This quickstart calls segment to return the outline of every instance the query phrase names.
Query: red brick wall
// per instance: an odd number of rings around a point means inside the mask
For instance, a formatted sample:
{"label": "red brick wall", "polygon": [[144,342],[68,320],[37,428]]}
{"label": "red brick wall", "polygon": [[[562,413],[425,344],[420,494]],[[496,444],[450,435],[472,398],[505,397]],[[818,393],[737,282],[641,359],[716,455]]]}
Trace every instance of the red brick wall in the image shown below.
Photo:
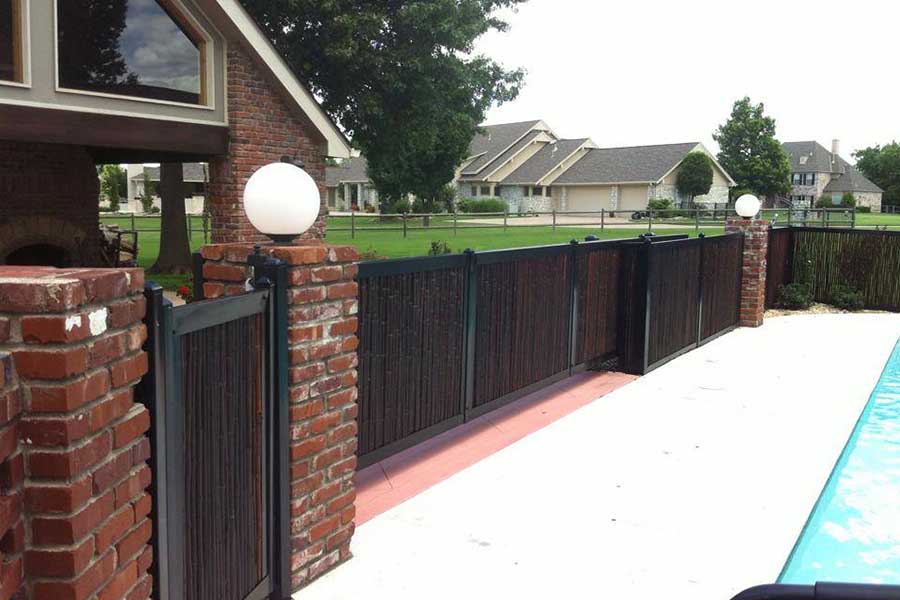
{"label": "red brick wall", "polygon": [[[358,292],[356,280],[358,255],[354,248],[310,245],[289,247],[263,247],[263,251],[285,261],[289,266],[290,327],[288,331],[290,348],[291,489],[292,584],[298,589],[350,557],[350,540],[354,530],[355,494],[353,479],[356,467],[357,431],[357,324]],[[249,244],[206,246],[202,253],[208,262],[204,265],[205,293],[208,297],[242,293],[242,281],[247,277],[246,258],[254,250]]]}
{"label": "red brick wall", "polygon": [[[145,491],[150,483],[148,430],[149,414],[145,407],[134,402],[133,387],[147,370],[147,355],[140,349],[147,335],[144,325],[143,271],[0,267],[0,307],[5,335],[0,344],[0,352],[10,353],[23,402],[18,422],[12,425],[17,434],[19,450],[0,477],[5,495],[21,483],[25,534],[23,580],[30,599],[81,600],[90,598],[144,600],[150,596],[152,584],[148,571],[153,557],[148,542],[151,536],[150,497]],[[4,556],[23,550],[17,541],[5,541]],[[10,486],[10,472],[17,474]]]}
{"label": "red brick wall", "polygon": [[[25,540],[22,510],[23,459],[18,442],[18,418],[21,412],[22,399],[12,363],[12,357],[8,354],[0,354],[0,598],[5,599],[12,598],[22,587],[22,555]],[[0,318],[0,345],[9,339],[10,332],[10,321],[6,318]]]}
{"label": "red brick wall", "polygon": [[325,230],[326,197],[324,160],[326,153],[326,143],[303,122],[268,81],[261,77],[258,69],[238,46],[231,46],[228,52],[227,68],[228,86],[227,92],[229,127],[229,155],[210,161],[210,211],[212,218],[212,240],[217,243],[266,240],[248,222],[243,210],[243,189],[248,179],[258,168],[287,156],[305,162],[305,169],[319,184],[322,204],[319,221],[303,238],[323,238]]}
{"label": "red brick wall", "polygon": [[741,326],[750,327],[758,327],[764,323],[768,242],[770,223],[764,220],[729,218],[726,227],[726,232],[741,232],[745,234],[742,275],[741,302],[739,320]]}
{"label": "red brick wall", "polygon": [[63,145],[0,141],[0,265],[9,252],[26,244],[43,243],[54,243],[77,255],[78,264],[97,264],[99,248],[99,185],[94,162],[83,147]]}

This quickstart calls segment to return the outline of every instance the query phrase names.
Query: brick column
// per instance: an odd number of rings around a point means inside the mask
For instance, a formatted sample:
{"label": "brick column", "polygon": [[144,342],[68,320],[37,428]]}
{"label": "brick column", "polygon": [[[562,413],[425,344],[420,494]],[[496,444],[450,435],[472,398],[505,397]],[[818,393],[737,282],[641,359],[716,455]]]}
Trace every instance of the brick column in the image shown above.
{"label": "brick column", "polygon": [[[353,479],[356,470],[357,430],[357,327],[358,291],[356,282],[358,254],[354,248],[310,245],[285,247],[261,246],[261,252],[284,261],[289,267],[289,304],[291,459],[291,563],[293,588],[298,589],[350,557],[350,541],[354,528],[356,494]],[[204,266],[204,291],[208,298],[243,293],[243,281],[250,276],[246,259],[255,249],[249,244],[208,245],[201,251],[207,262]]]}
{"label": "brick column", "polygon": [[0,453],[5,461],[0,468],[0,514],[11,505],[14,512],[0,515],[0,526],[13,528],[1,541],[3,598],[21,582],[22,595],[35,600],[82,600],[90,598],[142,600],[150,597],[152,581],[148,571],[153,557],[148,542],[151,536],[150,497],[144,490],[150,484],[148,427],[150,413],[133,399],[133,387],[147,370],[147,355],[140,349],[147,335],[144,325],[143,271],[136,269],[95,270],[30,267],[0,267],[0,352],[12,357],[3,361],[0,406]]}
{"label": "brick column", "polygon": [[770,225],[769,221],[738,218],[729,218],[726,224],[726,232],[741,232],[745,235],[743,256],[741,301],[740,314],[740,325],[746,327],[757,327],[762,326],[765,308],[768,240]]}

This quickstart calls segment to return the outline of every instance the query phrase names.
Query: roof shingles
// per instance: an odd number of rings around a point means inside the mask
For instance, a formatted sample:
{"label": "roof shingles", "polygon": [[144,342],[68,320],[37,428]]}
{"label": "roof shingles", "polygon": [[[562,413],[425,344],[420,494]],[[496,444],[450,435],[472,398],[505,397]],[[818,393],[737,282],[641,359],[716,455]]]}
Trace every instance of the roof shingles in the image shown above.
{"label": "roof shingles", "polygon": [[573,140],[561,140],[555,143],[548,144],[502,181],[504,185],[536,184],[586,143],[588,139],[575,139]]}
{"label": "roof shingles", "polygon": [[699,142],[619,148],[592,149],[581,159],[555,180],[554,185],[637,183],[654,183],[660,180],[683,160],[686,155],[697,147]]}

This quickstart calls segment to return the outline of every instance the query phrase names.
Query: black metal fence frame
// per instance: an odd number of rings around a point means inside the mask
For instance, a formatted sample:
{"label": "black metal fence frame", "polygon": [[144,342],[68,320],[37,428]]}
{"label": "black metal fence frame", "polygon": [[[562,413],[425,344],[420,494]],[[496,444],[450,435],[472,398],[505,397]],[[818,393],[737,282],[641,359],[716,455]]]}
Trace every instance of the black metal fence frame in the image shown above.
{"label": "black metal fence frame", "polygon": [[181,335],[248,316],[262,315],[264,333],[262,391],[267,410],[263,410],[263,422],[265,467],[261,472],[265,521],[262,559],[268,566],[269,574],[245,600],[291,597],[290,544],[290,506],[288,373],[289,357],[287,332],[288,324],[287,267],[278,260],[257,255],[250,257],[255,291],[242,295],[175,307],[163,297],[161,287],[149,281],[146,287],[148,340],[144,347],[150,356],[150,370],[142,380],[139,394],[151,414],[151,466],[154,476],[150,491],[152,497],[154,534],[152,541],[155,559],[153,565],[154,597],[163,600],[181,598],[184,587],[184,541],[178,533],[184,529],[184,510],[185,484],[183,458],[171,449],[184,448],[183,438],[184,416],[180,410],[179,374],[182,368],[177,340]]}

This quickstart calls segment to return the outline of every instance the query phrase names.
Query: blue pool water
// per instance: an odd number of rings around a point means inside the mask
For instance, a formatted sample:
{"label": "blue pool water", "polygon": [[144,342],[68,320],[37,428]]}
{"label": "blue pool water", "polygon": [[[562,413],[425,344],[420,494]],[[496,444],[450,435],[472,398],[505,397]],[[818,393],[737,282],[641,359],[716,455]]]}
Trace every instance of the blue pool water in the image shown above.
{"label": "blue pool water", "polygon": [[779,579],[781,583],[811,584],[817,581],[900,584],[900,343],[898,343],[811,515]]}

